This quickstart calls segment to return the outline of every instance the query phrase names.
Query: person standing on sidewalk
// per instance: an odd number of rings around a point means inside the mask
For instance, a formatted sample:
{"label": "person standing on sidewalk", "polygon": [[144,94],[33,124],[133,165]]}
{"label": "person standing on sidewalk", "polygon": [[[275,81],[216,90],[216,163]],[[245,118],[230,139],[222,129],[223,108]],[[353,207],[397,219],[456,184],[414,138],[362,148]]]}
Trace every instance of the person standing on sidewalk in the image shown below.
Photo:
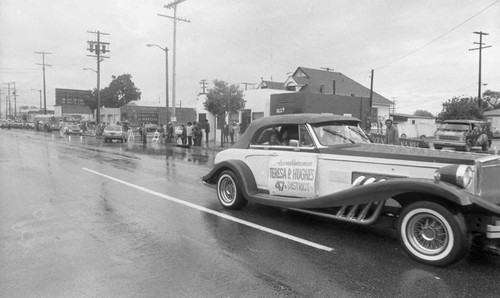
{"label": "person standing on sidewalk", "polygon": [[193,132],[193,127],[191,122],[188,122],[188,125],[186,129],[186,132],[188,143],[187,145],[190,146],[192,146]]}
{"label": "person standing on sidewalk", "polygon": [[181,126],[182,130],[181,137],[181,141],[182,145],[186,145],[187,141],[186,142],[187,136],[187,129],[185,125],[183,123]]}
{"label": "person standing on sidewalk", "polygon": [[147,141],[147,130],[146,126],[143,126],[142,130],[143,132],[142,131],[143,144],[146,145]]}
{"label": "person standing on sidewalk", "polygon": [[64,124],[62,119],[61,118],[59,124],[59,129],[60,137],[61,139],[64,135]]}
{"label": "person standing on sidewalk", "polygon": [[209,140],[210,126],[208,119],[206,119],[205,122],[205,132],[206,146],[208,147]]}
{"label": "person standing on sidewalk", "polygon": [[229,128],[229,132],[230,140],[231,144],[234,144],[234,138],[236,131],[236,123],[233,121],[230,126]]}

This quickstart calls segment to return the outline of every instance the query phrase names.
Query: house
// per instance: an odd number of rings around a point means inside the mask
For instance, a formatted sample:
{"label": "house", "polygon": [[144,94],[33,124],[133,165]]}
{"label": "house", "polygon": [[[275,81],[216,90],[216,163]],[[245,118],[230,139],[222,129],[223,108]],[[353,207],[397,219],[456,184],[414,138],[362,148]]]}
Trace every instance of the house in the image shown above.
{"label": "house", "polygon": [[[343,74],[338,72],[314,69],[302,67],[298,67],[294,72],[284,83],[286,90],[309,93],[314,93],[335,95],[370,98],[370,89],[362,85]],[[372,100],[372,123],[376,118],[379,123],[383,123],[389,116],[390,108],[393,103],[388,99],[373,91]]]}
{"label": "house", "polygon": [[256,88],[257,89],[266,89],[281,90],[285,90],[285,86],[283,82],[278,82],[262,80]]}

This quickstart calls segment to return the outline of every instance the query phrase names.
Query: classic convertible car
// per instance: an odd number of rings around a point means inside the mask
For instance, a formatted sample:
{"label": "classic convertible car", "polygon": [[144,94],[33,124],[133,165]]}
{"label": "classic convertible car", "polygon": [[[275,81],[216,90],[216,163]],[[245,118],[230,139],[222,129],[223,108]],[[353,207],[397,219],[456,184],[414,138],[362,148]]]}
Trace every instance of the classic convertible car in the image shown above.
{"label": "classic convertible car", "polygon": [[292,114],[264,118],[253,121],[246,131],[232,147],[217,154],[214,168],[202,178],[203,183],[216,188],[217,197],[223,208],[239,209],[244,207],[248,201],[365,225],[390,224],[397,229],[401,244],[410,256],[421,262],[437,266],[446,266],[463,258],[468,253],[474,236],[495,244],[500,240],[500,156],[473,153],[453,152],[372,143],[360,128],[358,119],[330,114]]}

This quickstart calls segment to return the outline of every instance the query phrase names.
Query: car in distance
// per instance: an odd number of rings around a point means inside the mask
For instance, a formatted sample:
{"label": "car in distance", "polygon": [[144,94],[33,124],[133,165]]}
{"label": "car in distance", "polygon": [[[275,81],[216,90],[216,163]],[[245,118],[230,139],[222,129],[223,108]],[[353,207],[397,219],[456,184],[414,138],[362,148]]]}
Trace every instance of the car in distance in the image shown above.
{"label": "car in distance", "polygon": [[81,136],[83,132],[82,131],[79,125],[73,124],[71,124],[67,126],[65,130],[65,133],[69,135],[79,135]]}
{"label": "car in distance", "polygon": [[356,118],[329,114],[293,114],[268,117],[253,121],[238,141],[231,147],[217,154],[211,171],[201,178],[203,183],[216,189],[217,197],[223,208],[240,209],[250,202],[298,211],[313,215],[364,225],[388,225],[398,229],[398,237],[403,247],[409,255],[420,262],[436,266],[445,266],[458,261],[469,252],[473,238],[478,237],[485,243],[497,243],[500,238],[500,156],[389,145],[371,143],[359,126],[360,121]]}
{"label": "car in distance", "polygon": [[127,134],[124,130],[122,126],[116,125],[109,125],[104,128],[102,136],[105,142],[116,140],[118,140],[123,143],[123,142],[127,142]]}
{"label": "car in distance", "polygon": [[451,147],[469,152],[472,148],[477,146],[481,147],[483,151],[487,151],[491,147],[493,136],[490,123],[482,121],[472,120],[445,120],[441,126],[439,127],[434,136],[434,148],[439,150],[445,147]]}

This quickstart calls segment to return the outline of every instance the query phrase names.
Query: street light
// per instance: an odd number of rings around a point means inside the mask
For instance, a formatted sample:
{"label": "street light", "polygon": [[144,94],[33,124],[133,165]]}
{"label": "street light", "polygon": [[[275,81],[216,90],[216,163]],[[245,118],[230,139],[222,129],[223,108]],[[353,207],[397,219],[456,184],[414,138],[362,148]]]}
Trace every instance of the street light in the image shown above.
{"label": "street light", "polygon": [[90,70],[96,73],[97,73],[97,71],[91,68],[83,68],[83,70]]}
{"label": "street light", "polygon": [[40,89],[33,89],[33,88],[30,90],[34,91],[38,91],[40,95],[40,112],[42,109],[42,96],[41,94],[42,90]]}
{"label": "street light", "polygon": [[147,44],[148,47],[157,47],[163,51],[165,52],[165,63],[166,83],[166,120],[167,124],[170,122],[169,117],[169,93],[168,74],[168,51],[169,51],[168,47],[166,47],[164,48],[156,44]]}

